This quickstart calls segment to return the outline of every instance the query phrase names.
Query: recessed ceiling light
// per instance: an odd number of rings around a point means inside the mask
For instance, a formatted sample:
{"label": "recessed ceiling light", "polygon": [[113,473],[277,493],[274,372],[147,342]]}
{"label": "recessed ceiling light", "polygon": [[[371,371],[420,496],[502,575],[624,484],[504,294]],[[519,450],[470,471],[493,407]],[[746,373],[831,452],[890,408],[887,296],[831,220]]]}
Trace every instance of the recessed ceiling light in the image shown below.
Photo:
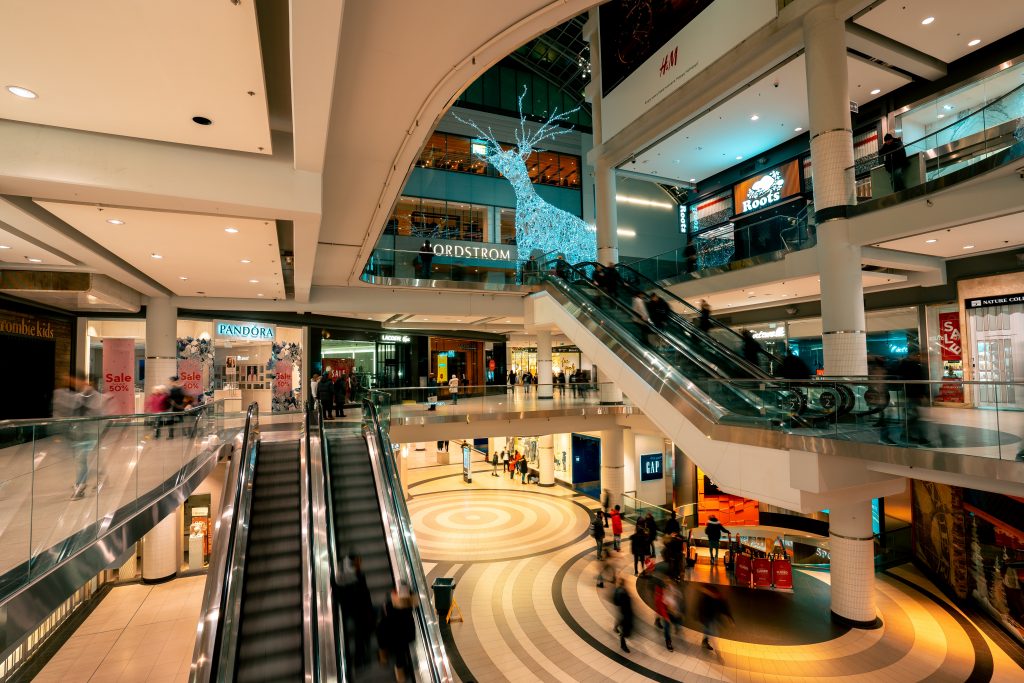
{"label": "recessed ceiling light", "polygon": [[250,278],[249,283],[256,284],[260,283],[259,282],[259,280],[255,279],[251,279]]}
{"label": "recessed ceiling light", "polygon": [[262,297],[265,295],[262,293],[258,293],[257,295],[258,297]]}
{"label": "recessed ceiling light", "polygon": [[968,46],[971,47],[978,45],[982,41],[979,39],[974,39],[970,41],[969,40]]}
{"label": "recessed ceiling light", "polygon": [[694,183],[696,182],[696,178],[692,178],[688,180],[690,181],[688,182]]}
{"label": "recessed ceiling light", "polygon": [[794,132],[800,132],[804,129],[803,128],[799,126],[794,129]]}
{"label": "recessed ceiling light", "polygon": [[42,263],[42,259],[30,257],[26,257],[26,261],[33,263]]}
{"label": "recessed ceiling light", "polygon": [[945,116],[945,114],[941,114],[941,113],[937,115],[938,120],[939,119],[943,119]]}
{"label": "recessed ceiling light", "polygon": [[192,121],[197,124],[203,126],[207,126],[212,125],[212,121],[209,117],[201,116],[197,115],[192,117]]}
{"label": "recessed ceiling light", "polygon": [[115,225],[121,225],[125,224],[125,221],[121,219],[111,218],[113,219],[107,219],[107,223]]}
{"label": "recessed ceiling light", "polygon": [[933,238],[931,239],[927,239],[925,242],[928,244],[932,244],[937,242],[937,239]]}
{"label": "recessed ceiling light", "polygon": [[156,259],[161,259],[164,257],[163,256],[157,253],[152,253],[151,256],[151,258]]}
{"label": "recessed ceiling light", "polygon": [[880,94],[881,90],[878,88],[876,88],[870,91],[871,96],[872,95],[875,95]]}
{"label": "recessed ceiling light", "polygon": [[6,88],[10,93],[18,97],[26,99],[35,99],[38,97],[35,92],[23,87],[14,85],[8,85]]}
{"label": "recessed ceiling light", "polygon": [[929,16],[922,20],[922,25],[929,25],[935,21],[935,17]]}
{"label": "recessed ceiling light", "polygon": [[11,249],[11,247],[7,245],[0,245],[0,250],[4,250]]}
{"label": "recessed ceiling light", "polygon": [[251,260],[247,259],[241,259],[240,263],[245,264],[247,264],[251,263]]}
{"label": "recessed ceiling light", "polygon": [[755,114],[750,117],[751,122],[752,121],[756,121],[760,119],[759,115]]}
{"label": "recessed ceiling light", "polygon": [[238,233],[238,229],[233,227],[229,227],[225,228],[225,232],[232,234]]}
{"label": "recessed ceiling light", "polygon": [[743,156],[741,155],[737,155],[736,158],[736,160],[742,160],[743,158]]}
{"label": "recessed ceiling light", "polygon": [[968,244],[963,247],[963,249],[968,250],[966,249],[971,249],[975,248],[975,245],[973,244]]}
{"label": "recessed ceiling light", "polygon": [[186,276],[179,276],[179,280],[186,281],[188,280],[188,277]]}

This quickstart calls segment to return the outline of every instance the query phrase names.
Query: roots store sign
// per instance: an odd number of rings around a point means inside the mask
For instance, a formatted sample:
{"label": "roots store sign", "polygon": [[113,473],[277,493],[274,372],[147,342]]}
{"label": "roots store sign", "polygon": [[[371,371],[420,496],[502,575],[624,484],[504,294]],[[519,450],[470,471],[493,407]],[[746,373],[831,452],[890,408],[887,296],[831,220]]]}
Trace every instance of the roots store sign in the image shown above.
{"label": "roots store sign", "polygon": [[800,161],[795,159],[764,173],[747,179],[734,186],[733,193],[735,214],[741,214],[759,210],[779,203],[788,198],[800,193]]}

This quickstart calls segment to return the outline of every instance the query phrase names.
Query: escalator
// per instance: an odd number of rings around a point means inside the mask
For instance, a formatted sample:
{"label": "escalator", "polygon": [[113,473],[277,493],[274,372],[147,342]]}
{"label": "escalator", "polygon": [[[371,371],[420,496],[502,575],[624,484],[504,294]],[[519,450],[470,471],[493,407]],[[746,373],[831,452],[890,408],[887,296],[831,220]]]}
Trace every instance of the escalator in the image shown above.
{"label": "escalator", "polygon": [[240,614],[238,656],[235,680],[241,682],[285,680],[300,680],[304,673],[302,616],[302,573],[300,487],[300,445],[298,439],[260,445],[253,481],[252,502]]}

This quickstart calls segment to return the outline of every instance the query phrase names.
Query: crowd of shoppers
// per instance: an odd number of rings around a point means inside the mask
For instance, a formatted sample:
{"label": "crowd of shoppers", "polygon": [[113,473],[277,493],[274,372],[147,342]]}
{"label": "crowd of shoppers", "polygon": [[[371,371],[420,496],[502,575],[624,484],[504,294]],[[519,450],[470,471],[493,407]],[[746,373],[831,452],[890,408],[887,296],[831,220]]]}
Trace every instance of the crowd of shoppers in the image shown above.
{"label": "crowd of shoppers", "polygon": [[350,396],[352,387],[350,374],[342,373],[333,379],[329,374],[314,373],[310,382],[310,389],[311,395],[320,401],[322,414],[325,420],[331,420],[345,417],[345,406]]}

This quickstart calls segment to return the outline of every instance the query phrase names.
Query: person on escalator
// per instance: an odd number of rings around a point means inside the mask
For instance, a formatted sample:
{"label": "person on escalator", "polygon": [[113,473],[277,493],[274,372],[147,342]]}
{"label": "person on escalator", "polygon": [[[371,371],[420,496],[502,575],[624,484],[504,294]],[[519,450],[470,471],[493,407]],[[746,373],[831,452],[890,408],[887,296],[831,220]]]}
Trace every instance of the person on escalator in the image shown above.
{"label": "person on escalator", "polygon": [[342,561],[342,570],[338,582],[338,587],[341,598],[340,602],[345,623],[344,633],[349,638],[346,647],[353,659],[354,664],[359,665],[367,662],[369,654],[370,638],[376,617],[375,609],[365,575],[362,570],[360,557],[351,551]]}
{"label": "person on escalator", "polygon": [[759,357],[763,350],[760,345],[756,340],[750,330],[745,329],[741,331],[742,341],[742,354],[745,361],[759,368]]}
{"label": "person on escalator", "polygon": [[807,364],[790,350],[787,350],[780,368],[780,375],[783,379],[792,380],[805,380],[811,378],[811,372]]}
{"label": "person on escalator", "polygon": [[710,306],[706,300],[702,300],[700,304],[699,327],[702,332],[707,333],[711,330],[711,310]]}
{"label": "person on escalator", "polygon": [[378,645],[394,660],[394,668],[396,680],[402,683],[413,676],[410,647],[415,638],[416,630],[413,609],[417,603],[415,596],[411,595],[408,586],[402,584],[392,591],[390,600],[385,603],[381,620],[377,628]]}
{"label": "person on escalator", "polygon": [[651,322],[656,328],[663,329],[667,323],[670,311],[669,304],[656,293],[652,293],[647,303],[647,314]]}
{"label": "person on escalator", "polygon": [[594,281],[598,288],[609,297],[614,300],[618,300],[618,293],[620,278],[612,263],[610,263],[606,266],[598,265],[593,276]]}
{"label": "person on escalator", "polygon": [[570,269],[568,264],[565,259],[564,255],[558,254],[555,266],[555,275],[559,278],[566,281],[570,279]]}

